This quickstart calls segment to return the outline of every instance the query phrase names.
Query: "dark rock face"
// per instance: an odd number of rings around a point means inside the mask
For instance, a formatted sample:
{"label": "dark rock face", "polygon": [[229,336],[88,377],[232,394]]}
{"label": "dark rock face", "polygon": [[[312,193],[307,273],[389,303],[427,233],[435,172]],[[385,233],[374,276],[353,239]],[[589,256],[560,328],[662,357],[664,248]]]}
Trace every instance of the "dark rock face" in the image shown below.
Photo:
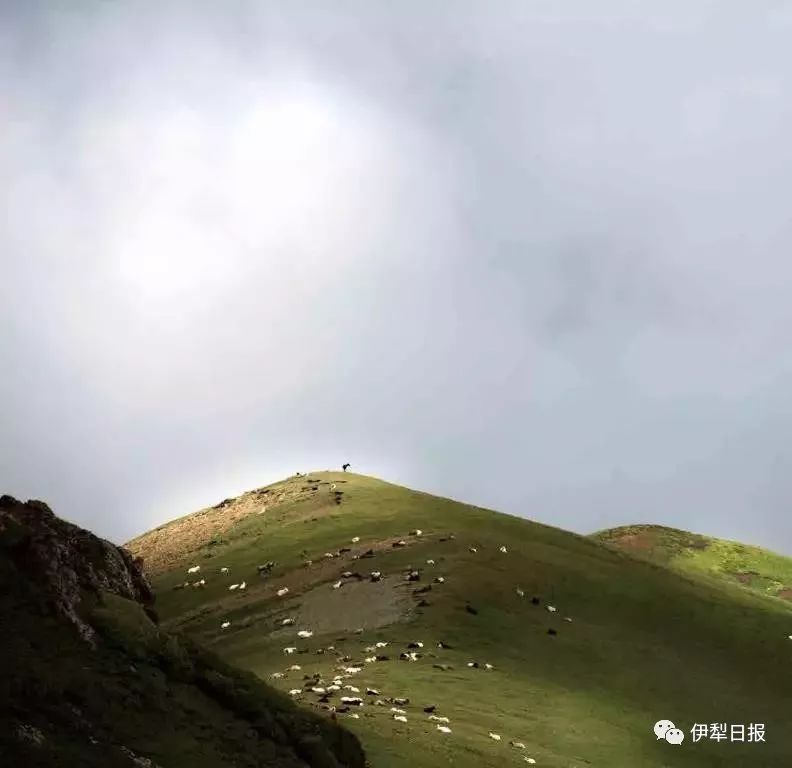
{"label": "dark rock face", "polygon": [[44,502],[33,500],[24,503],[5,495],[0,498],[0,545],[13,560],[19,569],[40,585],[51,601],[54,609],[69,620],[87,642],[93,644],[96,631],[80,616],[79,607],[85,593],[96,594],[103,590],[141,603],[150,610],[154,600],[151,587],[141,568],[141,562],[133,558],[127,551],[108,542],[77,526],[57,518]]}

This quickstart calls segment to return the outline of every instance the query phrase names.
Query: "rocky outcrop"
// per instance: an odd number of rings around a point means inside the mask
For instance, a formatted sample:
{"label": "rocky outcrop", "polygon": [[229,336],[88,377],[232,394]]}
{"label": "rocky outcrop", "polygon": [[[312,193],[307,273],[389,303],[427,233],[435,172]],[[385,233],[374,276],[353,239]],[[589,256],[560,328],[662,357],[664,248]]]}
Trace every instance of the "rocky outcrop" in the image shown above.
{"label": "rocky outcrop", "polygon": [[137,601],[150,608],[154,600],[151,587],[141,568],[141,562],[135,559],[124,549],[116,546],[75,525],[58,518],[44,502],[33,500],[24,503],[4,494],[0,499],[0,544],[6,555],[13,559],[18,569],[39,585],[55,610],[70,621],[86,641],[93,644],[95,639],[95,631],[81,615],[80,605],[86,595],[97,595],[102,591],[111,592],[119,596]]}

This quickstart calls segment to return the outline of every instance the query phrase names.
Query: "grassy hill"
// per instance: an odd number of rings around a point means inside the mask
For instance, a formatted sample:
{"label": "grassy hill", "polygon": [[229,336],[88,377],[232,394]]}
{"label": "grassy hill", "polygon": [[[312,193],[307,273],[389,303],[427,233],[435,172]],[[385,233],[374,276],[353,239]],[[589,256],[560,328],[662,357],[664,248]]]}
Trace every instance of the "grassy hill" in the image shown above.
{"label": "grassy hill", "polygon": [[668,527],[648,525],[636,525],[609,529],[592,535],[595,540],[635,556],[665,565],[675,570],[695,577],[708,576],[718,578],[762,594],[792,601],[792,558],[771,552],[762,548],[731,541],[704,536]]}
{"label": "grassy hill", "polygon": [[[325,472],[289,479],[163,526],[126,545],[143,558],[154,582],[164,626],[195,636],[227,660],[290,692],[307,709],[336,706],[338,718],[359,736],[374,768],[515,766],[529,763],[548,768],[776,767],[789,764],[792,754],[788,699],[792,684],[792,605],[707,577],[699,578],[630,556],[587,537],[418,492],[359,475]],[[766,743],[692,742],[693,723],[765,723]],[[359,695],[343,690],[323,696],[310,690],[315,674],[325,690],[339,674],[343,685],[357,686],[367,706],[343,712],[340,695]],[[651,726],[667,717],[687,733],[679,747],[655,739]],[[448,717],[452,733],[440,733],[423,708],[433,706],[435,715]],[[390,699],[407,698],[405,722],[395,721]],[[398,659],[416,641],[424,644],[415,662]],[[381,571],[380,582],[366,578],[371,571]],[[363,579],[341,577],[344,572],[359,572]],[[269,574],[256,566],[275,561]],[[297,637],[302,628],[314,632],[308,639]],[[419,581],[406,580],[411,570],[419,571]],[[186,586],[201,576],[204,586]],[[389,660],[366,661],[377,654]],[[228,589],[244,581],[246,589]]]}
{"label": "grassy hill", "polygon": [[118,548],[56,517],[40,502],[23,504],[7,496],[0,497],[0,625],[3,637],[0,670],[0,765],[33,768],[163,768],[363,768],[365,758],[356,738],[333,722],[296,707],[289,697],[259,681],[254,675],[236,670],[189,639],[177,637],[158,628],[150,607],[131,597],[138,575]]}

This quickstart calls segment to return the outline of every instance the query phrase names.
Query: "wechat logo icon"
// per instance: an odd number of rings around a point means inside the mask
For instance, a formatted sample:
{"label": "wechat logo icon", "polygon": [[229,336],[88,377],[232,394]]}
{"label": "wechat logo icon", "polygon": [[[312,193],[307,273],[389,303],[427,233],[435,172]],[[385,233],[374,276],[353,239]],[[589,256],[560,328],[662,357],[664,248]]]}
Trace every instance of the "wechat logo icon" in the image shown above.
{"label": "wechat logo icon", "polygon": [[684,732],[676,727],[672,721],[668,720],[660,720],[655,723],[654,730],[657,740],[664,740],[673,745],[678,745],[682,743],[684,739]]}

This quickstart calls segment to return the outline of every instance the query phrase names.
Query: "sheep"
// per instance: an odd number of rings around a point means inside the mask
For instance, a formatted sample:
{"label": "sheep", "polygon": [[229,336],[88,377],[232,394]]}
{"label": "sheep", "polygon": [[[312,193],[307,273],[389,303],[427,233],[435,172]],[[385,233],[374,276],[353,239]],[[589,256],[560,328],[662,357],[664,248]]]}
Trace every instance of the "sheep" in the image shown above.
{"label": "sheep", "polygon": [[285,654],[290,655],[294,653],[297,649],[296,647],[286,647],[282,650]]}
{"label": "sheep", "polygon": [[201,567],[200,565],[196,565],[187,569],[187,574],[192,574],[196,573],[200,571]]}
{"label": "sheep", "polygon": [[564,617],[563,621],[570,623],[572,622],[572,618],[568,617]]}
{"label": "sheep", "polygon": [[354,693],[358,693],[361,691],[358,687],[351,685],[348,684],[343,686],[345,690],[348,690]]}
{"label": "sheep", "polygon": [[433,581],[438,584],[443,584],[445,580],[444,577],[440,576],[436,577],[435,577]]}
{"label": "sheep", "polygon": [[393,719],[397,721],[406,723],[407,722],[407,718],[405,715],[395,714],[394,713],[393,718]]}
{"label": "sheep", "polygon": [[420,581],[420,575],[419,571],[412,570],[408,573],[406,579],[409,583],[410,582]]}
{"label": "sheep", "polygon": [[402,652],[399,659],[413,662],[417,661],[420,655],[415,652]]}
{"label": "sheep", "polygon": [[375,689],[368,687],[367,687],[366,691],[367,695],[373,696],[377,696],[379,695],[379,691]]}
{"label": "sheep", "polygon": [[323,556],[327,559],[333,559],[336,555],[333,553],[329,552],[325,552]]}
{"label": "sheep", "polygon": [[348,705],[359,706],[363,706],[363,702],[362,698],[358,697],[341,696],[340,700],[341,702]]}
{"label": "sheep", "polygon": [[351,539],[352,543],[357,543],[360,541],[360,537],[358,536],[356,536]]}
{"label": "sheep", "polygon": [[477,553],[477,551],[478,551],[476,547],[469,547],[469,551],[472,553]]}
{"label": "sheep", "polygon": [[278,597],[282,597],[286,595],[289,591],[288,587],[284,587],[278,590],[277,591],[277,595]]}
{"label": "sheep", "polygon": [[501,740],[501,736],[497,733],[489,732],[489,737],[496,741],[500,741]]}
{"label": "sheep", "polygon": [[351,465],[349,463],[346,463],[342,464],[342,469],[345,473],[347,470]]}
{"label": "sheep", "polygon": [[490,671],[494,669],[493,665],[489,663],[485,663],[485,669]]}
{"label": "sheep", "polygon": [[370,578],[371,582],[377,582],[381,580],[382,575],[380,571],[374,571],[370,573]]}
{"label": "sheep", "polygon": [[505,554],[506,552],[507,554],[507,547],[504,545],[502,545],[499,549],[500,552]]}
{"label": "sheep", "polygon": [[411,642],[407,645],[408,649],[418,649],[423,648],[424,644],[420,641],[414,641],[416,642]]}
{"label": "sheep", "polygon": [[241,590],[245,590],[247,585],[245,581],[244,581],[239,585],[239,589]]}
{"label": "sheep", "polygon": [[470,668],[479,668],[479,663],[475,661],[470,661],[472,662],[468,662],[467,665]]}
{"label": "sheep", "polygon": [[399,706],[404,706],[409,704],[409,698],[401,697],[396,697],[391,700],[391,702]]}
{"label": "sheep", "polygon": [[239,588],[240,584],[236,583],[229,586],[229,591],[233,591]]}
{"label": "sheep", "polygon": [[300,670],[302,669],[300,665],[294,664],[289,667],[287,671],[294,672],[302,671]]}
{"label": "sheep", "polygon": [[348,717],[356,719],[360,719],[358,718],[360,717],[358,713],[350,713],[349,712]]}
{"label": "sheep", "polygon": [[336,590],[340,588],[342,585],[342,581],[340,580],[332,584],[332,589]]}
{"label": "sheep", "polygon": [[371,657],[366,657],[364,660],[365,663],[374,663],[378,660],[376,656],[369,656]]}
{"label": "sheep", "polygon": [[292,618],[284,618],[281,623],[282,626],[289,626],[294,625],[296,619]]}
{"label": "sheep", "polygon": [[546,607],[547,611],[553,613],[557,612],[557,608],[556,607],[551,605],[547,605]]}
{"label": "sheep", "polygon": [[516,590],[516,594],[521,598],[523,598],[525,597],[525,593],[522,589],[518,587]]}
{"label": "sheep", "polygon": [[192,586],[195,587],[203,587],[206,583],[205,579],[201,579],[201,580],[194,582]]}
{"label": "sheep", "polygon": [[435,560],[433,559],[429,559],[425,561],[427,565],[435,565]]}
{"label": "sheep", "polygon": [[291,689],[288,693],[292,696],[296,696],[302,693],[300,689]]}
{"label": "sheep", "polygon": [[229,572],[229,568],[227,567],[221,567],[220,572],[222,573],[220,574],[225,574]]}
{"label": "sheep", "polygon": [[330,487],[330,490],[335,490],[336,488],[336,483],[332,483]]}
{"label": "sheep", "polygon": [[231,622],[229,621],[224,621],[221,625],[221,630],[224,630],[228,628],[231,624]]}
{"label": "sheep", "polygon": [[315,686],[311,688],[312,692],[320,694],[324,694],[327,690],[323,687],[319,686]]}
{"label": "sheep", "polygon": [[450,721],[448,717],[444,716],[430,715],[428,719],[439,723],[449,723]]}
{"label": "sheep", "polygon": [[375,648],[382,648],[387,646],[389,642],[383,641],[377,641],[379,642],[375,643]]}
{"label": "sheep", "polygon": [[305,639],[309,638],[313,636],[313,631],[307,630],[300,630],[297,634],[299,638]]}
{"label": "sheep", "polygon": [[271,674],[271,677],[275,679],[279,679],[283,677],[283,673],[279,672],[275,672]]}
{"label": "sheep", "polygon": [[390,711],[399,714],[406,714],[406,711],[402,709],[396,707],[392,707],[391,706]]}
{"label": "sheep", "polygon": [[350,675],[360,673],[358,672],[362,671],[362,667],[359,667],[352,666],[344,668],[344,672],[345,672]]}
{"label": "sheep", "polygon": [[535,596],[534,595],[531,599],[531,603],[534,605],[538,605],[540,604],[540,600],[539,597]]}
{"label": "sheep", "polygon": [[536,760],[530,757],[524,756],[524,761],[530,764],[536,764]]}
{"label": "sheep", "polygon": [[512,740],[509,745],[517,749],[524,749],[526,748],[524,743],[517,741]]}
{"label": "sheep", "polygon": [[416,529],[412,531],[411,530],[410,535],[418,536],[421,536],[422,534],[422,530],[420,529]]}
{"label": "sheep", "polygon": [[446,726],[438,724],[436,727],[438,731],[442,732],[443,733],[450,733],[452,732],[450,728]]}
{"label": "sheep", "polygon": [[393,548],[402,547],[406,546],[406,542],[404,540],[400,540],[391,544]]}
{"label": "sheep", "polygon": [[429,705],[431,706],[424,707],[423,711],[428,714],[434,713],[436,709],[436,705]]}

